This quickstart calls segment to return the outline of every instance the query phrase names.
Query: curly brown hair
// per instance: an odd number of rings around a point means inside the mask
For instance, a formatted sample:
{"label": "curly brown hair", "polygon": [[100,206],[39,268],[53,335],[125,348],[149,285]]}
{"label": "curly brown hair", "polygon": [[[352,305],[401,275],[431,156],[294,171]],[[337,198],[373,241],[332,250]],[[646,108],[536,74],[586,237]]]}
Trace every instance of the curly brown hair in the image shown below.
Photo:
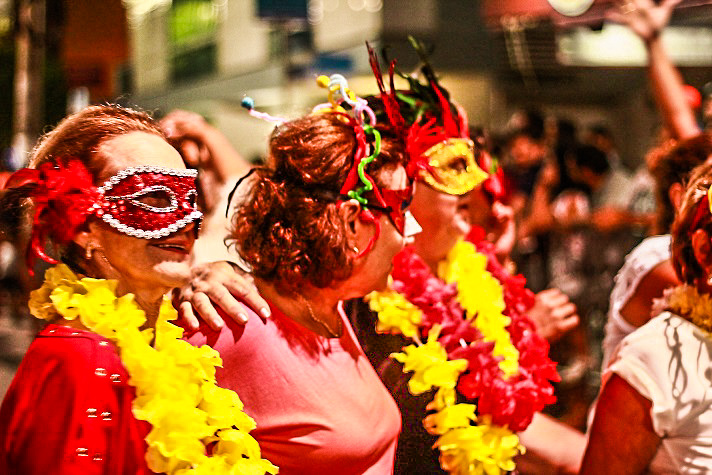
{"label": "curly brown hair", "polygon": [[675,210],[668,193],[669,187],[675,183],[684,184],[692,169],[705,162],[712,153],[712,135],[708,133],[703,133],[694,137],[678,142],[674,145],[666,144],[661,147],[650,152],[659,154],[658,158],[652,161],[651,173],[655,179],[655,190],[658,206],[655,227],[658,234],[668,233],[675,216]]}
{"label": "curly brown hair", "polygon": [[673,266],[680,281],[692,285],[697,278],[708,278],[704,273],[704,269],[700,266],[695,257],[692,244],[692,235],[696,229],[704,229],[712,235],[712,214],[708,208],[701,219],[696,219],[699,206],[709,206],[700,204],[707,195],[709,189],[712,185],[712,161],[696,167],[692,172],[676,217],[672,227],[672,241],[671,245]]}
{"label": "curly brown hair", "polygon": [[[304,281],[321,288],[348,277],[352,271],[353,255],[349,250],[344,224],[339,215],[338,195],[354,162],[357,141],[353,126],[345,123],[343,117],[332,113],[310,115],[285,123],[274,130],[269,143],[269,156],[267,165],[257,168],[246,198],[239,205],[233,218],[229,239],[234,241],[242,258],[250,265],[255,276],[267,280],[284,289],[292,289]],[[382,137],[380,154],[367,166],[367,171],[379,187],[386,184],[379,182],[379,171],[407,164],[403,139],[386,129],[379,129]]]}

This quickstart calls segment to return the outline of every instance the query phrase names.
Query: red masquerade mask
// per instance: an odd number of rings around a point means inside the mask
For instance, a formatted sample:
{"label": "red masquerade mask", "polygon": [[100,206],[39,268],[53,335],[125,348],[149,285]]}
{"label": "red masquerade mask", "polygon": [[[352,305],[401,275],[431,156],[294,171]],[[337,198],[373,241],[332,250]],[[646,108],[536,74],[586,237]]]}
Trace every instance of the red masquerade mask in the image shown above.
{"label": "red masquerade mask", "polygon": [[175,169],[152,166],[140,166],[122,170],[108,180],[98,189],[103,194],[103,198],[93,205],[95,215],[120,232],[135,237],[149,239],[161,238],[177,231],[202,218],[202,214],[196,206],[197,193],[195,185],[196,170],[186,169]]}
{"label": "red masquerade mask", "polygon": [[[380,223],[377,219],[374,213],[387,213],[391,221],[400,234],[406,237],[412,236],[423,230],[412,215],[407,209],[413,197],[413,189],[411,184],[406,189],[396,190],[379,190],[375,184],[370,192],[374,195],[374,199],[368,199],[365,204],[361,203],[363,208],[359,217],[364,221],[373,223],[376,228],[375,233],[371,238],[365,249],[361,250],[358,255],[359,257],[364,255],[371,250],[380,234]],[[349,195],[339,195],[343,199],[352,199]],[[371,203],[378,202],[378,206]]]}
{"label": "red masquerade mask", "polygon": [[36,256],[54,265],[58,262],[45,252],[46,239],[50,238],[57,244],[65,244],[71,241],[90,216],[97,216],[120,232],[134,237],[150,239],[163,237],[201,219],[202,213],[196,209],[195,199],[197,194],[194,182],[197,171],[191,170],[144,166],[126,169],[119,172],[98,188],[93,184],[91,175],[82,163],[75,159],[67,159],[52,163],[44,163],[36,169],[24,168],[14,173],[5,184],[6,189],[28,187],[27,196],[32,199],[34,206],[32,232],[26,258],[30,269]]}
{"label": "red masquerade mask", "polygon": [[407,209],[413,197],[413,189],[411,185],[404,189],[396,190],[387,189],[379,190],[375,186],[373,191],[376,196],[375,201],[381,205],[376,205],[368,204],[364,205],[365,208],[384,213],[387,213],[392,223],[401,234],[405,236],[407,218],[406,220]]}

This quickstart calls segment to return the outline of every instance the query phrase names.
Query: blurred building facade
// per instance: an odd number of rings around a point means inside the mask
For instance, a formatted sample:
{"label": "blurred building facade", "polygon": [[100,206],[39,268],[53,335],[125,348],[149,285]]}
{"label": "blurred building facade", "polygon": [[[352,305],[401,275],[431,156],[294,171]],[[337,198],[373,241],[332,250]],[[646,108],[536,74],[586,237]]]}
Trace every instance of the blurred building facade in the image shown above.
{"label": "blurred building facade", "polygon": [[[339,72],[348,76],[365,75],[369,70],[364,41],[378,42],[382,29],[382,5],[381,0],[300,2],[281,1],[261,2],[250,0],[176,0],[166,2],[158,1],[149,9],[145,1],[125,1],[131,50],[129,82],[122,93],[127,103],[165,113],[175,108],[186,108],[202,114],[227,135],[239,151],[248,158],[264,153],[265,140],[272,127],[247,115],[239,105],[245,94],[253,97],[259,109],[282,115],[298,115],[325,98],[324,91],[318,89],[314,80],[317,74]],[[280,15],[290,10],[292,17]]]}
{"label": "blurred building facade", "polygon": [[[248,157],[261,153],[270,126],[248,119],[238,104],[245,94],[253,96],[259,108],[288,115],[299,114],[324,96],[312,83],[317,73],[344,73],[359,93],[373,92],[364,44],[366,40],[388,47],[405,71],[417,64],[406,38],[410,33],[434,45],[432,60],[448,88],[469,113],[472,122],[496,130],[505,126],[514,109],[536,106],[549,115],[563,116],[583,125],[605,122],[612,128],[624,161],[632,166],[640,162],[654,135],[658,117],[646,82],[644,50],[634,37],[604,22],[604,13],[613,0],[134,0],[32,0],[47,2],[48,31],[48,63],[61,58],[64,82],[50,84],[46,106],[56,106],[57,96],[69,92],[69,111],[88,102],[119,101],[164,113],[179,106],[204,114],[230,137],[236,147]],[[688,83],[701,89],[712,75],[712,6],[708,0],[683,0],[676,10],[670,39],[671,53]],[[0,0],[0,31],[7,39],[11,33],[13,1]],[[577,6],[581,11],[569,17],[554,10],[562,5]],[[290,21],[283,13],[302,18]],[[635,113],[641,120],[626,120]]]}
{"label": "blurred building facade", "polygon": [[[364,42],[387,46],[404,71],[416,66],[416,58],[406,39],[410,33],[434,45],[432,59],[445,84],[468,112],[473,123],[493,129],[504,128],[514,109],[536,106],[549,115],[563,116],[581,124],[607,123],[614,129],[624,160],[632,167],[639,163],[654,137],[658,120],[645,75],[642,46],[629,37],[602,36],[604,11],[612,5],[610,0],[589,1],[583,14],[568,17],[553,10],[554,0],[278,0],[123,0],[128,30],[129,60],[120,73],[116,93],[125,102],[164,113],[176,107],[191,109],[206,116],[227,134],[238,149],[249,158],[262,153],[270,126],[251,119],[238,107],[243,95],[251,95],[260,109],[289,116],[300,114],[325,96],[313,85],[316,74],[340,72],[349,78],[354,90],[362,94],[374,92]],[[712,40],[709,2],[685,0],[674,20],[687,29],[699,46],[681,44],[688,51],[712,51],[701,46]],[[679,60],[688,82],[701,88],[708,79],[711,58]],[[627,57],[608,58],[604,55],[598,64],[583,54],[592,49],[606,52],[605,40],[613,52],[628,51],[638,59],[626,63]],[[268,15],[289,10],[301,20]],[[634,122],[626,119],[634,114],[643,119]]]}

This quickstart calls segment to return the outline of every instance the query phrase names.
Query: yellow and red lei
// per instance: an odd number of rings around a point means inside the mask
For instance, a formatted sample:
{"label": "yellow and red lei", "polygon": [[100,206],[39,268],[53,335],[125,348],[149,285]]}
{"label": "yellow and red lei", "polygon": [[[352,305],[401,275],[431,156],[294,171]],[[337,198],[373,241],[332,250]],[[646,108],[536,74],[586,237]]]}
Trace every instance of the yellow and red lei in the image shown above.
{"label": "yellow and red lei", "polygon": [[[411,248],[404,249],[395,259],[390,290],[383,292],[375,292],[366,297],[371,309],[378,313],[377,332],[403,333],[415,343],[390,356],[404,364],[403,372],[414,372],[408,384],[411,392],[417,395],[435,388],[434,398],[428,407],[432,412],[424,418],[425,429],[439,437],[435,445],[441,450],[441,467],[451,473],[464,474],[484,473],[492,474],[515,470],[514,457],[523,451],[515,432],[523,430],[530,424],[534,413],[556,400],[551,382],[559,380],[554,363],[548,357],[548,343],[537,334],[526,313],[534,305],[534,294],[525,287],[526,280],[521,276],[512,276],[497,262],[492,245],[483,240],[481,229],[475,229],[466,239],[458,242],[439,266],[437,277]],[[475,404],[456,403],[456,391]]]}

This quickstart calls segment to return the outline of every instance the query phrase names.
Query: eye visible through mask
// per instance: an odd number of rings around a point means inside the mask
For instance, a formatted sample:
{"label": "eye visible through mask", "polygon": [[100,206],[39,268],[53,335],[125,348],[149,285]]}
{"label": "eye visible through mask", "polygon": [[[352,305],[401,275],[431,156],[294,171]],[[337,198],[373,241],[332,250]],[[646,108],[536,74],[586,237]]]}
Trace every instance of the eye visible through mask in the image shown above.
{"label": "eye visible through mask", "polygon": [[476,164],[474,144],[471,140],[462,138],[452,138],[435,145],[425,152],[425,156],[428,160],[429,169],[422,174],[425,182],[437,190],[451,195],[462,195],[472,190],[489,176]]}
{"label": "eye visible through mask", "polygon": [[146,166],[123,169],[105,182],[98,190],[104,195],[101,204],[95,205],[96,210],[94,214],[118,231],[131,236],[148,239],[155,239],[166,236],[183,228],[192,222],[201,220],[203,214],[196,208],[197,192],[195,184],[196,170]]}

